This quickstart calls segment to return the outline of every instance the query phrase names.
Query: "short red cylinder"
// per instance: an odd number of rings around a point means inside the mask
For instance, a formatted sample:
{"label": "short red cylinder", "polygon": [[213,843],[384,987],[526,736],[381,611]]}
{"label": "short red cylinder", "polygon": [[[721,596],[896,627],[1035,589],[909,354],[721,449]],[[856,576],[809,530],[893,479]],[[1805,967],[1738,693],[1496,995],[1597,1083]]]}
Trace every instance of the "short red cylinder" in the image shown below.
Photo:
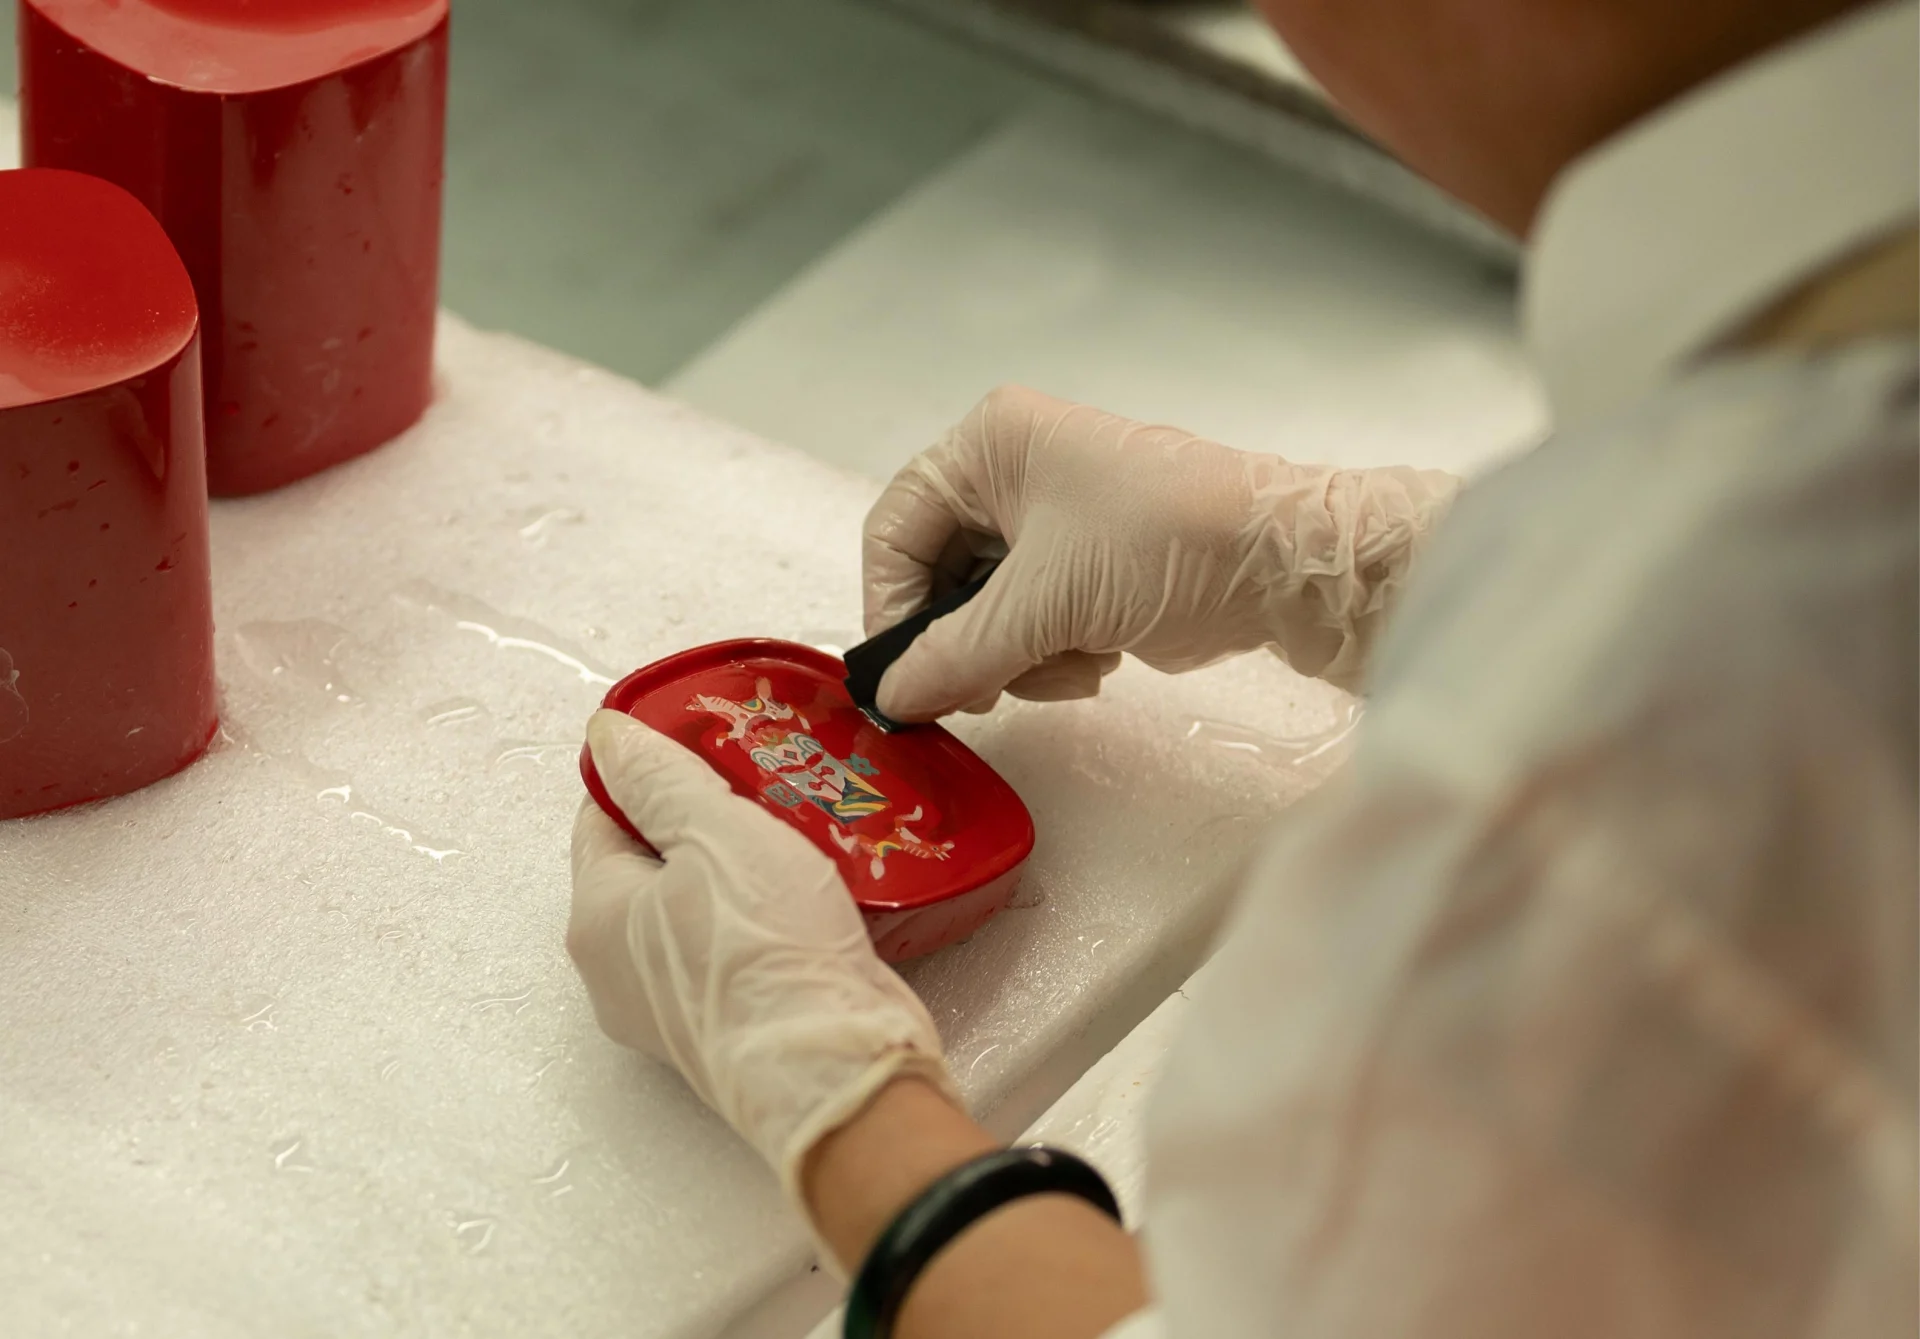
{"label": "short red cylinder", "polygon": [[0,171],[0,820],[127,792],[178,771],[203,753],[217,724],[197,316],[189,276],[156,221],[131,195],[103,181],[65,171]]}
{"label": "short red cylinder", "polygon": [[20,0],[21,116],[24,163],[91,173],[127,188],[158,217],[191,273],[201,310],[208,476],[215,495],[247,494],[280,486],[372,449],[413,424],[429,403],[438,271],[448,39],[448,0]]}

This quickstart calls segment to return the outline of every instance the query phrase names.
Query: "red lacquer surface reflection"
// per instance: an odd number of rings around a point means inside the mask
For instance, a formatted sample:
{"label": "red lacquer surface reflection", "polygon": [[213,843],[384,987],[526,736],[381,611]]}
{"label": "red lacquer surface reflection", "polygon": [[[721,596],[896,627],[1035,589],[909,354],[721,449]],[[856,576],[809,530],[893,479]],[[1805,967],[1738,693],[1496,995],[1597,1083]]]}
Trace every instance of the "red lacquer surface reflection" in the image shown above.
{"label": "red lacquer surface reflection", "polygon": [[135,199],[105,182],[63,171],[0,171],[0,819],[131,791],[180,769],[202,753],[216,725],[206,501],[195,302],[187,274],[160,227]]}
{"label": "red lacquer surface reflection", "polygon": [[249,493],[285,484],[378,446],[417,420],[430,400],[432,341],[437,292],[448,27],[444,0],[21,0],[22,147],[27,164],[84,171],[124,186],[154,212],[186,263],[201,307],[209,483],[216,494]]}

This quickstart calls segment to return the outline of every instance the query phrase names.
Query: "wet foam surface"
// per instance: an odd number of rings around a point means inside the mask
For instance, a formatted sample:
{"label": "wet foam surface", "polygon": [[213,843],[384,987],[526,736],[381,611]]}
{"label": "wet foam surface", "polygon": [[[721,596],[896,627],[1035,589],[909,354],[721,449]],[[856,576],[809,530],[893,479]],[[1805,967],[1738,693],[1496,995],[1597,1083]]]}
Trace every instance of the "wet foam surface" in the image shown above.
{"label": "wet foam surface", "polygon": [[[845,646],[858,625],[858,524],[876,488],[531,345],[448,324],[442,328],[440,398],[422,425],[383,451],[276,494],[215,505],[213,537],[225,727],[214,753],[179,777],[122,800],[0,827],[0,1279],[10,1333],[131,1331],[162,1335],[434,1334],[704,1336],[806,1272],[808,1250],[769,1173],[672,1075],[604,1041],[564,953],[567,836],[580,788],[574,761],[583,724],[609,679],[666,653],[720,637],[763,634]],[[933,1009],[969,1098],[1008,1134],[1018,1130],[1195,967],[1233,869],[1274,813],[1325,774],[1352,713],[1347,699],[1257,656],[1175,680],[1129,665],[1096,703],[1008,706],[956,728],[1023,794],[1040,837],[1019,904],[968,942],[906,969]]]}

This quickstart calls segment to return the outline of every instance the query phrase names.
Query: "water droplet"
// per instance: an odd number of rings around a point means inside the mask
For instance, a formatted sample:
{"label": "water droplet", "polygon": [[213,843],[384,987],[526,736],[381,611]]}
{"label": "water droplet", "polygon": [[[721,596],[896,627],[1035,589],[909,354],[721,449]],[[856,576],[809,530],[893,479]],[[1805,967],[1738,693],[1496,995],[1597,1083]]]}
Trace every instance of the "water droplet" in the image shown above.
{"label": "water droplet", "polygon": [[310,1173],[317,1169],[304,1154],[304,1140],[299,1137],[292,1137],[274,1144],[270,1150],[275,1168],[280,1171]]}
{"label": "water droplet", "polygon": [[1278,736],[1233,723],[1200,718],[1191,721],[1184,739],[1218,749],[1261,758],[1284,766],[1297,766],[1338,753],[1347,742],[1363,717],[1363,709],[1357,701],[1341,707],[1332,724],[1325,729],[1298,736]]}
{"label": "water droplet", "polygon": [[532,1178],[534,1184],[543,1187],[550,1198],[559,1198],[571,1193],[575,1188],[569,1176],[571,1165],[571,1158],[563,1157],[545,1172]]}
{"label": "water droplet", "polygon": [[572,671],[581,682],[603,687],[612,685],[615,675],[581,648],[537,623],[505,614],[473,598],[417,580],[394,592],[399,603],[446,619],[456,630],[477,635],[501,651],[526,651],[549,659]]}
{"label": "water droplet", "polygon": [[526,741],[506,740],[496,742],[492,764],[495,768],[512,764],[544,765],[549,759],[556,757],[571,759],[578,755],[580,748],[579,741]]}
{"label": "water droplet", "polygon": [[475,1013],[482,1013],[505,1011],[511,1016],[517,1016],[529,1006],[534,992],[533,987],[516,994],[484,997],[471,1001],[470,1006]]}
{"label": "water droplet", "polygon": [[1105,755],[1105,747],[1097,741],[1088,741],[1081,744],[1070,764],[1072,773],[1106,789],[1134,783],[1138,778],[1125,767],[1116,767]]}
{"label": "water droplet", "polygon": [[1185,738],[1190,741],[1197,741],[1229,751],[1260,755],[1271,749],[1278,750],[1284,747],[1279,739],[1257,731],[1223,722],[1197,719],[1191,723]]}
{"label": "water droplet", "polygon": [[1121,933],[1121,927],[1109,922],[1096,922],[1076,936],[1076,940],[1081,946],[1090,958],[1096,958],[1116,943]]}
{"label": "water droplet", "polygon": [[449,1220],[456,1237],[462,1240],[469,1255],[478,1255],[487,1249],[494,1236],[497,1220],[490,1216],[464,1213],[455,1213]]}
{"label": "water droplet", "polygon": [[527,1085],[530,1088],[538,1084],[548,1071],[569,1057],[569,1048],[564,1043],[548,1048],[541,1052],[542,1061],[530,1074]]}
{"label": "water droplet", "polygon": [[257,674],[274,683],[334,703],[351,703],[359,699],[341,672],[339,660],[350,644],[349,634],[342,628],[315,619],[284,622],[264,621],[244,624],[232,639],[242,661]]}
{"label": "water droplet", "polygon": [[341,806],[348,819],[378,828],[383,834],[406,842],[412,849],[440,864],[465,852],[453,841],[425,834],[419,826],[370,803],[348,776],[321,768],[301,754],[292,750],[271,752],[260,748],[244,729],[223,716],[217,736],[220,750],[245,753],[266,759],[325,804]]}
{"label": "water droplet", "polygon": [[250,733],[226,713],[223,702],[211,751],[223,753],[229,752],[246,754],[259,752]]}
{"label": "water droplet", "polygon": [[456,697],[432,704],[422,710],[421,716],[429,726],[448,727],[480,719],[487,714],[484,705],[474,699],[466,697]]}
{"label": "water droplet", "polygon": [[584,519],[584,513],[573,507],[559,506],[555,507],[537,507],[518,513],[514,518],[519,538],[531,547],[540,548],[546,547],[554,527],[580,524]]}
{"label": "water droplet", "polygon": [[0,647],[0,743],[13,739],[26,730],[29,718],[28,704],[18,688],[20,674],[10,653]]}
{"label": "water droplet", "polygon": [[1014,1059],[1020,1038],[1012,1033],[1001,1031],[975,1035],[971,1037],[957,1036],[949,1053],[954,1062],[953,1073],[969,1091],[977,1091],[979,1085],[992,1083]]}
{"label": "water droplet", "polygon": [[1047,902],[1047,892],[1030,876],[1022,879],[1013,896],[1006,904],[1008,910],[1022,910],[1035,908]]}
{"label": "water droplet", "polygon": [[236,1021],[243,1025],[248,1032],[277,1030],[274,1014],[277,1008],[277,1001],[271,997],[256,995],[243,1000],[234,1015]]}

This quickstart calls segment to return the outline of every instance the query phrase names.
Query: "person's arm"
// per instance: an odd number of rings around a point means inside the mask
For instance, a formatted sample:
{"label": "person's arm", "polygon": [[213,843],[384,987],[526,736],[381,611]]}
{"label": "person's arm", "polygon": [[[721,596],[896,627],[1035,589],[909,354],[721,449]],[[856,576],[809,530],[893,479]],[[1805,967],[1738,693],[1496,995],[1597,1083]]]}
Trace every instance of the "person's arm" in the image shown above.
{"label": "person's arm", "polygon": [[[831,862],[800,833],[732,790],[712,767],[673,741],[616,712],[601,711],[588,727],[592,757],[607,790],[665,858],[652,859],[590,800],[582,806],[573,832],[573,909],[567,939],[603,1030],[616,1040],[675,1065],[696,1092],[760,1151],[841,1265],[851,1274],[892,1219],[941,1175],[997,1146],[962,1110],[931,1019],[905,982],[876,956],[854,903]],[[1049,1194],[1016,1201],[984,1217],[946,1245],[919,1276],[893,1333],[900,1339],[1097,1336],[1144,1303],[1141,1262],[1129,1236],[1093,1208],[1072,1198]]]}
{"label": "person's arm", "polygon": [[[896,1339],[1080,1339],[1093,1339],[1147,1304],[1144,1274],[1137,1246],[1121,1227],[1082,1200],[1061,1194],[1022,1198],[984,1217],[937,1254],[917,1279],[895,1328]],[[898,1213],[938,1177],[998,1145],[934,1086],[909,1077],[889,1083],[855,1118],[823,1137],[803,1166],[802,1192],[821,1236],[849,1274],[857,1270],[873,1243]]]}

